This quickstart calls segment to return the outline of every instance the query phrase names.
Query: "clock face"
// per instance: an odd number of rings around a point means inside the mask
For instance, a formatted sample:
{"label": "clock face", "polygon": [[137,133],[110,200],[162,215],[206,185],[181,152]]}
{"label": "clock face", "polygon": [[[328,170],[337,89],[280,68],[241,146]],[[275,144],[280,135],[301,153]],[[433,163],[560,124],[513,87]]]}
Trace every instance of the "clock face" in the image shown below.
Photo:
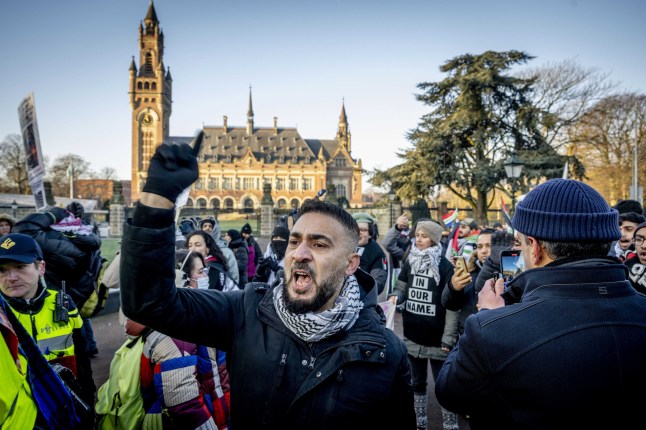
{"label": "clock face", "polygon": [[148,113],[144,113],[143,117],[142,118],[142,124],[145,125],[151,125],[153,121],[153,119],[152,115]]}

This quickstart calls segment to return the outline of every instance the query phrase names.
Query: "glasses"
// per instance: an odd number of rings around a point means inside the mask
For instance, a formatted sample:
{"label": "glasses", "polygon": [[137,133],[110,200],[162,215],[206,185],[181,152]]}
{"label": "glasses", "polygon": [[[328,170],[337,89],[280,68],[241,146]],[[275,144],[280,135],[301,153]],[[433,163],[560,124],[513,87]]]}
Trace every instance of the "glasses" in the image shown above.
{"label": "glasses", "polygon": [[640,236],[637,236],[633,238],[632,241],[635,245],[640,246],[644,243],[645,238]]}

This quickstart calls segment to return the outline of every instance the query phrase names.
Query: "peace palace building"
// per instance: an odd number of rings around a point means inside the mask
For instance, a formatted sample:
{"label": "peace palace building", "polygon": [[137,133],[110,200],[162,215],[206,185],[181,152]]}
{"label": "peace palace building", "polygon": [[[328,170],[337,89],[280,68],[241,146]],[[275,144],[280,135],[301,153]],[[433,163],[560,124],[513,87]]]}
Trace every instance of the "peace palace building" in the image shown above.
{"label": "peace palace building", "polygon": [[[271,198],[279,208],[297,207],[306,199],[312,198],[321,189],[336,190],[336,198],[345,198],[351,207],[360,206],[362,197],[362,169],[360,159],[353,159],[351,153],[351,140],[345,108],[342,104],[337,133],[334,139],[303,139],[296,128],[279,127],[276,116],[271,127],[255,127],[250,90],[246,127],[230,127],[225,116],[221,125],[203,127],[204,139],[198,158],[199,166],[199,179],[193,184],[187,206],[192,207],[236,210],[258,208],[263,194],[263,184],[271,184]],[[132,111],[132,173],[131,192],[132,202],[137,200],[145,182],[150,158],[161,143],[190,143],[192,136],[169,136],[170,118],[172,111],[172,81],[170,70],[163,64],[164,38],[152,1],[143,23],[139,27],[139,39],[140,60],[138,69],[133,56],[129,71],[129,101]]]}

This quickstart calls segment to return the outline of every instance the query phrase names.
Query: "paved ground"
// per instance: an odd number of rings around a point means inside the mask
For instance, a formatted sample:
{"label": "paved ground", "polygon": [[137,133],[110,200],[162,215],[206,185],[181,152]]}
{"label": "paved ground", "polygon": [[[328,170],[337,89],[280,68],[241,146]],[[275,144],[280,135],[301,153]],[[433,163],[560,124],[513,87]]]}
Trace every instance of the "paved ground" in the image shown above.
{"label": "paved ground", "polygon": [[[106,308],[97,316],[92,319],[93,326],[99,350],[99,354],[92,361],[94,379],[98,389],[108,378],[109,368],[114,352],[122,345],[125,340],[123,328],[119,325],[118,316],[119,296],[118,291],[113,291],[109,298]],[[429,365],[429,395],[429,423],[427,429],[432,430],[441,430],[442,426],[441,413],[440,408],[433,395],[434,384]],[[402,337],[401,326],[401,314],[397,314],[395,321],[395,332]],[[266,248],[267,240],[260,239],[259,244],[263,250]]]}

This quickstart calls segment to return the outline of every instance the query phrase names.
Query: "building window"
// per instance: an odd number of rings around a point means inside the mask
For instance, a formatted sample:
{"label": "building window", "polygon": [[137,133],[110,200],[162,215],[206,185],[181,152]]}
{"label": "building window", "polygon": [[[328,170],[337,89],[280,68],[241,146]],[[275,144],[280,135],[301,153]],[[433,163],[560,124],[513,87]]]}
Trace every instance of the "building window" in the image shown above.
{"label": "building window", "polygon": [[305,190],[309,190],[313,187],[311,185],[312,183],[312,179],[310,178],[303,178],[302,181],[302,190],[307,191]]}
{"label": "building window", "polygon": [[226,198],[224,202],[224,206],[225,210],[229,210],[229,211],[234,209],[234,203],[233,199],[229,198]]}
{"label": "building window", "polygon": [[347,197],[346,191],[346,187],[343,185],[337,185],[336,187],[336,191],[337,197]]}
{"label": "building window", "polygon": [[219,178],[209,178],[209,190],[215,190],[219,189]]}
{"label": "building window", "polygon": [[276,181],[276,190],[283,190],[284,188],[284,179],[282,178],[277,178]]}
{"label": "building window", "polygon": [[215,209],[219,209],[220,207],[220,203],[219,199],[215,198],[211,200],[211,207]]}
{"label": "building window", "polygon": [[197,207],[201,209],[205,209],[207,207],[207,203],[206,199],[201,198],[197,200]]}
{"label": "building window", "polygon": [[289,181],[289,187],[290,191],[293,191],[298,189],[298,178],[290,178]]}
{"label": "building window", "polygon": [[223,190],[231,190],[232,188],[232,178],[225,178],[227,177],[223,178]]}
{"label": "building window", "polygon": [[236,177],[235,180],[235,190],[238,191],[242,188],[241,187],[240,178]]}
{"label": "building window", "polygon": [[287,203],[285,199],[283,198],[282,198],[278,200],[277,205],[279,209],[283,209],[285,208]]}
{"label": "building window", "polygon": [[254,207],[254,203],[252,199],[250,198],[246,198],[243,203],[245,213],[253,213]]}
{"label": "building window", "polygon": [[200,190],[204,189],[205,178],[198,178],[194,185],[194,186],[196,190]]}
{"label": "building window", "polygon": [[334,160],[334,166],[337,167],[345,167],[346,165],[346,159],[343,157],[336,157]]}
{"label": "building window", "polygon": [[251,190],[255,189],[255,178],[243,178],[243,190]]}
{"label": "building window", "polygon": [[271,154],[267,154],[265,158],[266,162],[269,163],[273,160],[272,159]]}
{"label": "building window", "polygon": [[298,164],[298,158],[295,154],[292,158],[292,163],[294,164]]}

